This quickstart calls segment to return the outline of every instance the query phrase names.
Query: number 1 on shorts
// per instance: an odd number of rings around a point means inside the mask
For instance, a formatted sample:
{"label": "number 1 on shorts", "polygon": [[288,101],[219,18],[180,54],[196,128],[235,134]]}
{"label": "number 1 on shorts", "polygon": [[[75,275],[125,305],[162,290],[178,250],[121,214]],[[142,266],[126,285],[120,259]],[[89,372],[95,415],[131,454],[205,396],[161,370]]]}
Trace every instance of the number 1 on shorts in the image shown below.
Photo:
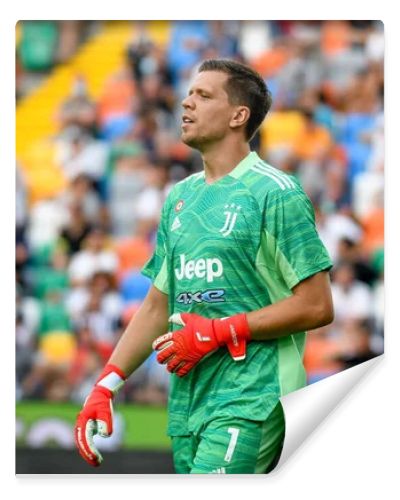
{"label": "number 1 on shorts", "polygon": [[240,430],[237,428],[230,427],[229,429],[228,427],[228,433],[232,435],[231,436],[226,454],[224,458],[225,462],[230,462],[235,448]]}

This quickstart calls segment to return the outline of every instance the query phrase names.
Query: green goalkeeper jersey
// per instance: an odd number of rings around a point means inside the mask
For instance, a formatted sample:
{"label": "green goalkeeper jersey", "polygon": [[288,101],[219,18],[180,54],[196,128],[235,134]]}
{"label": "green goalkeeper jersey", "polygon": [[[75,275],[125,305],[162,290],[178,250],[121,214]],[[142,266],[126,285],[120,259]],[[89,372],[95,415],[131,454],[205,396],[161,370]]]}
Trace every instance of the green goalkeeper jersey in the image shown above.
{"label": "green goalkeeper jersey", "polygon": [[[205,182],[204,172],[192,175],[174,186],[163,207],[154,254],[141,272],[152,279],[154,285],[169,296],[169,313],[190,312],[210,318],[218,318],[259,309],[291,295],[291,289],[302,280],[331,267],[331,260],[316,231],[313,206],[296,179],[262,161],[255,152],[251,152],[230,173],[210,185]],[[221,415],[264,421],[276,405],[279,397],[304,386],[306,381],[303,359],[305,336],[303,331],[272,340],[248,342],[246,359],[235,362],[224,347],[204,358],[182,379],[172,373],[168,407],[169,411],[168,434],[172,436],[184,435],[197,430],[209,420]]]}

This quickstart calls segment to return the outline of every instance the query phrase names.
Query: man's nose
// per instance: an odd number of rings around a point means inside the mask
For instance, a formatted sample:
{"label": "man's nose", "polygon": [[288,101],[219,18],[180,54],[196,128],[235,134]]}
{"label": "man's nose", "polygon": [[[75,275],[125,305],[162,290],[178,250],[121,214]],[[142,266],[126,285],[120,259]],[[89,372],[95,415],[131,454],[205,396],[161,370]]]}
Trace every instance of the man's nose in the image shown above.
{"label": "man's nose", "polygon": [[191,108],[193,109],[194,107],[194,102],[190,95],[184,98],[181,103],[184,109]]}

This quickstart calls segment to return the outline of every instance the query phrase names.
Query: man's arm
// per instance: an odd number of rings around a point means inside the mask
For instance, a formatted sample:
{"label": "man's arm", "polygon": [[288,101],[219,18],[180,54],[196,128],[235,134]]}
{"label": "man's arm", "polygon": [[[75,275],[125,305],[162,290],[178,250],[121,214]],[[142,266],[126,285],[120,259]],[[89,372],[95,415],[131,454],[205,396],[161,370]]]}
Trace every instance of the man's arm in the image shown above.
{"label": "man's arm", "polygon": [[252,340],[265,340],[278,338],[289,334],[317,328],[333,321],[333,309],[331,293],[329,283],[329,276],[327,272],[320,272],[302,281],[293,288],[293,295],[273,304],[252,312],[237,314],[226,318],[212,319],[205,318],[196,314],[186,313],[175,314],[170,318],[170,322],[183,326],[181,330],[170,332],[156,339],[152,346],[158,351],[157,358],[160,363],[167,364],[167,369],[183,377],[205,356],[221,346],[226,345],[231,355],[236,361],[243,360],[246,355],[246,343]]}
{"label": "man's arm", "polygon": [[277,338],[292,333],[310,330],[332,323],[334,315],[329,276],[328,272],[324,271],[316,274],[302,281],[292,289],[293,295],[271,305],[265,307],[259,310],[247,313],[247,319],[252,340],[264,340]]}
{"label": "man's arm", "polygon": [[143,363],[150,354],[152,350],[152,343],[154,339],[168,331],[168,296],[152,286],[138,311],[132,318],[114,350],[108,362],[118,367],[128,376]]}
{"label": "man's arm", "polygon": [[167,331],[168,325],[168,296],[152,286],[141,307],[131,320],[103,370],[77,418],[75,428],[75,441],[80,454],[90,465],[99,466],[102,461],[102,457],[95,445],[93,439],[94,434],[98,434],[104,437],[111,435],[113,431],[112,402],[114,396],[121,387],[128,376],[145,361],[152,349],[152,341]]}

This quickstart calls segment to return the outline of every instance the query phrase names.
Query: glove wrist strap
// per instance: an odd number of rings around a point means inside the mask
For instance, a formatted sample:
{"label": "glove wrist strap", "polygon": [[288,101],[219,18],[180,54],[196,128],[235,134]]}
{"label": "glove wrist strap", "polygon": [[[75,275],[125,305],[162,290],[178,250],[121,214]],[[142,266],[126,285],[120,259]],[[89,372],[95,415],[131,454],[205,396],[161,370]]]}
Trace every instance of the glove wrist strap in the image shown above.
{"label": "glove wrist strap", "polygon": [[105,388],[112,392],[114,396],[124,384],[126,379],[126,377],[123,371],[115,365],[107,364],[96,382],[96,386],[104,387]]}
{"label": "glove wrist strap", "polygon": [[214,321],[214,329],[217,341],[220,345],[224,345],[232,343],[235,344],[242,340],[248,341],[251,339],[249,326],[248,325],[247,318],[245,313],[241,313],[230,317],[223,320],[219,319]]}

